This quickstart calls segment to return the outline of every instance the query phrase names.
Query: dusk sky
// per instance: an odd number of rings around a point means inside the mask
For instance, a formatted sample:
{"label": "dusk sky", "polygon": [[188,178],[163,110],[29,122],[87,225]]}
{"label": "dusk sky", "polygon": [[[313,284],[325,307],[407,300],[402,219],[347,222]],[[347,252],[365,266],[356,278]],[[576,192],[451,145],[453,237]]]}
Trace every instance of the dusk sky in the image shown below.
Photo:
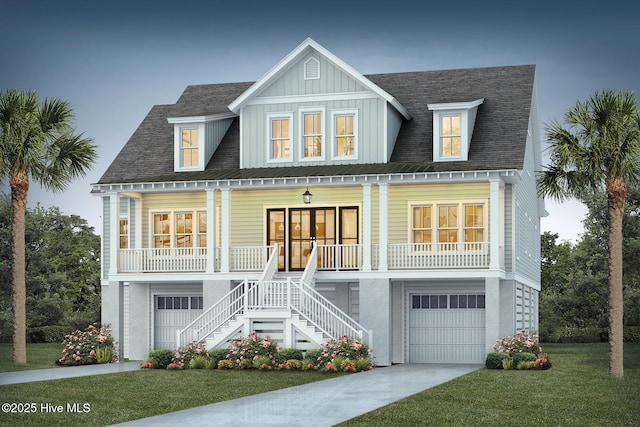
{"label": "dusk sky", "polygon": [[[529,64],[537,65],[540,129],[555,119],[562,121],[564,112],[601,89],[630,90],[640,96],[640,9],[631,1],[472,1],[439,2],[419,1],[397,1],[379,5],[371,1],[271,2],[246,0],[226,2],[192,1],[64,1],[0,0],[0,89],[34,89],[40,98],[57,97],[70,101],[76,114],[75,129],[94,139],[99,151],[98,160],[86,177],[75,182],[62,194],[47,193],[32,182],[28,205],[58,206],[65,215],[79,214],[100,232],[100,200],[89,192],[154,104],[174,104],[187,85],[255,81],[309,36],[363,74]],[[560,205],[547,200],[548,217],[542,220],[542,231],[558,232],[561,239],[575,239],[580,232],[586,208],[576,202]],[[6,179],[0,188],[8,194]]]}

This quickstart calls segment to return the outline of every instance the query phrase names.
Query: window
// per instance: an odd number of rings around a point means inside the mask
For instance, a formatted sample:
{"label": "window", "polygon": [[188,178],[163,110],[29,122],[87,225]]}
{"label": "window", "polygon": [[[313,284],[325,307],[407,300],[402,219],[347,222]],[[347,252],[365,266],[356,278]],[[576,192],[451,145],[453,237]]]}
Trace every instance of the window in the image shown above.
{"label": "window", "polygon": [[291,135],[291,117],[275,116],[269,118],[270,137],[269,138],[269,160],[274,161],[287,161],[290,159]]}
{"label": "window", "polygon": [[460,123],[461,119],[460,115],[441,115],[440,140],[441,156],[442,158],[449,157],[460,157]]}
{"label": "window", "polygon": [[166,248],[171,247],[171,237],[170,218],[169,214],[165,213],[159,213],[153,215],[153,248]]}
{"label": "window", "polygon": [[411,295],[411,303],[412,309],[485,309],[485,294],[465,294],[461,295],[457,294],[436,294],[432,295]]}
{"label": "window", "polygon": [[203,305],[203,296],[156,296],[156,306],[158,310],[190,310],[202,309]]}
{"label": "window", "polygon": [[335,158],[353,158],[357,157],[357,136],[356,132],[357,126],[357,117],[356,112],[333,112],[333,138],[334,144],[333,149]]}
{"label": "window", "polygon": [[181,133],[180,156],[180,168],[197,167],[199,164],[198,128],[182,128]]}
{"label": "window", "polygon": [[483,205],[464,205],[464,242],[484,242],[484,222]]}
{"label": "window", "polygon": [[206,212],[198,212],[198,247],[207,247],[207,217]]}
{"label": "window", "polygon": [[468,155],[478,107],[484,102],[483,98],[472,101],[450,103],[428,104],[428,109],[433,111],[433,161],[464,161],[468,160]]}
{"label": "window", "polygon": [[458,205],[448,206],[438,206],[438,242],[458,242]]}
{"label": "window", "polygon": [[[187,248],[197,246],[202,247],[206,247],[206,212],[193,212],[177,212],[173,213],[169,212],[155,213],[152,214],[152,240],[151,245],[155,248]],[[197,222],[193,221],[195,217],[199,220]]]}
{"label": "window", "polygon": [[175,213],[176,231],[176,247],[193,247],[193,213]]}
{"label": "window", "polygon": [[129,223],[128,219],[120,219],[119,226],[119,249],[125,249],[129,247]]}
{"label": "window", "polygon": [[301,128],[302,135],[300,139],[302,143],[301,154],[302,152],[302,160],[322,159],[324,157],[323,148],[323,130],[324,126],[323,121],[323,115],[322,111],[309,111],[301,110],[300,114]]}
{"label": "window", "polygon": [[432,229],[431,206],[415,206],[413,209],[413,222],[412,229],[413,243],[432,243]]}
{"label": "window", "polygon": [[[474,249],[479,250],[483,247],[478,243],[484,243],[486,239],[486,215],[485,203],[471,203],[460,202],[429,205],[410,205],[411,218],[410,233],[411,242],[415,244],[432,243],[443,243],[439,249],[456,250],[458,242],[466,242],[465,250]],[[432,213],[437,212],[437,216]]]}

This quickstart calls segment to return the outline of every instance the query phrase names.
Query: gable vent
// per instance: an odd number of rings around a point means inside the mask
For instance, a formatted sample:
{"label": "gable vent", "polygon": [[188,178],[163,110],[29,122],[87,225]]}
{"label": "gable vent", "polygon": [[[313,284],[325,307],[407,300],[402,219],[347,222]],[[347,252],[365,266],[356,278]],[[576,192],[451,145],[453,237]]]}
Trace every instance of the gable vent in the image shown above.
{"label": "gable vent", "polygon": [[311,58],[305,62],[304,67],[304,79],[319,79],[319,72],[320,74],[319,65],[319,61],[314,58]]}

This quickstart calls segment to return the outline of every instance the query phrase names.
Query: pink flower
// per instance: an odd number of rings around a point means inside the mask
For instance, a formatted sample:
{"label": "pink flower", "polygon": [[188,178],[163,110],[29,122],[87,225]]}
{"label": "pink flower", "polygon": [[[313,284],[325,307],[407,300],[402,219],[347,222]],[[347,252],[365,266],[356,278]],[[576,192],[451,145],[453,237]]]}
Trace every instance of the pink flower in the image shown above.
{"label": "pink flower", "polygon": [[100,335],[99,338],[99,342],[102,343],[106,342],[107,341],[107,337],[103,335]]}

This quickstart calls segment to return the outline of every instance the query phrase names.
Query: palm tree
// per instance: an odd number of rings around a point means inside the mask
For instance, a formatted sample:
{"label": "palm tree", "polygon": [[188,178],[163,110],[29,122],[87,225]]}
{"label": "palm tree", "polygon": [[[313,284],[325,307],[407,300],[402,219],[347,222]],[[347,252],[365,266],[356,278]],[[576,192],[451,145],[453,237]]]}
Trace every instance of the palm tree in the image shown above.
{"label": "palm tree", "polygon": [[602,91],[594,94],[584,103],[579,103],[564,116],[569,129],[565,129],[557,121],[546,127],[551,163],[538,177],[539,193],[561,201],[573,197],[579,199],[588,192],[594,192],[604,187],[608,203],[609,228],[608,233],[609,269],[609,295],[608,300],[609,322],[609,376],[622,378],[624,374],[623,365],[623,351],[622,224],[627,185],[640,177],[640,111],[634,94],[630,92]]}
{"label": "palm tree", "polygon": [[26,295],[25,260],[25,215],[30,177],[45,188],[55,191],[62,191],[74,179],[84,175],[96,158],[96,150],[92,140],[76,134],[72,126],[73,112],[69,103],[58,99],[46,99],[41,104],[35,92],[27,91],[9,90],[0,94],[0,179],[8,177],[11,191],[12,215],[12,263],[13,349],[13,362],[26,364],[26,310],[25,305]]}

